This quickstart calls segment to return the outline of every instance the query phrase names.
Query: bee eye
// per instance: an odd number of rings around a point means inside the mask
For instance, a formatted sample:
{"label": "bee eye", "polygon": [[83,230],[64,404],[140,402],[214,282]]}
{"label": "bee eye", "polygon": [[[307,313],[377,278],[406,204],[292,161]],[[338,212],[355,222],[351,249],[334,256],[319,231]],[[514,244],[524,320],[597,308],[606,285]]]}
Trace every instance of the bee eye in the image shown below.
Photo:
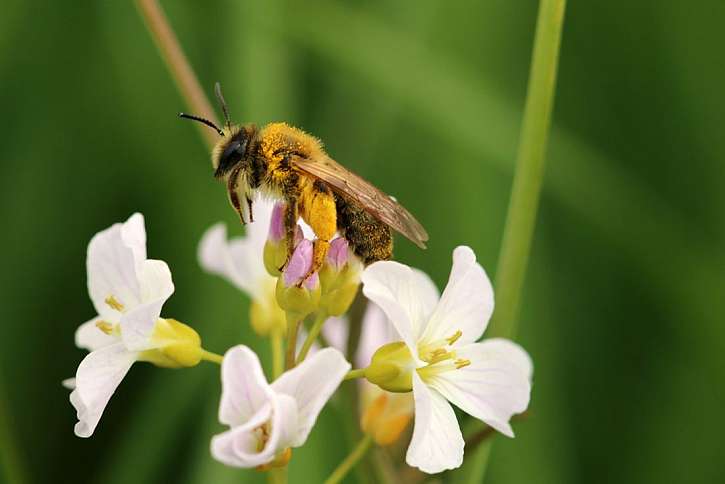
{"label": "bee eye", "polygon": [[246,141],[242,142],[238,141],[233,141],[223,151],[219,159],[219,164],[215,173],[216,178],[222,176],[228,172],[235,164],[241,160],[244,155],[246,145]]}

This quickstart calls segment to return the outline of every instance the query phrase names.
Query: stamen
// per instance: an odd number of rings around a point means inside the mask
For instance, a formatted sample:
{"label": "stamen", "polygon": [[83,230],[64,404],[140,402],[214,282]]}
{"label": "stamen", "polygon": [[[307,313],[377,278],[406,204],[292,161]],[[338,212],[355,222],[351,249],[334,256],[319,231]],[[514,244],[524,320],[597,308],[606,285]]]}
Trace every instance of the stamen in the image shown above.
{"label": "stamen", "polygon": [[428,360],[429,365],[432,365],[448,359],[452,359],[454,356],[454,354],[443,349],[439,348],[432,352]]}
{"label": "stamen", "polygon": [[459,359],[461,358],[454,360],[454,363],[456,367],[456,369],[460,369],[470,365],[471,361],[467,359]]}
{"label": "stamen", "polygon": [[453,345],[462,335],[462,331],[461,330],[457,330],[455,334],[454,334],[448,338],[446,338],[446,342],[447,341],[449,345]]}
{"label": "stamen", "polygon": [[117,311],[122,312],[123,312],[124,308],[124,305],[116,299],[114,295],[109,295],[104,301],[109,307]]}
{"label": "stamen", "polygon": [[112,334],[114,330],[114,326],[111,324],[105,321],[100,321],[96,322],[96,327],[106,334],[108,335]]}

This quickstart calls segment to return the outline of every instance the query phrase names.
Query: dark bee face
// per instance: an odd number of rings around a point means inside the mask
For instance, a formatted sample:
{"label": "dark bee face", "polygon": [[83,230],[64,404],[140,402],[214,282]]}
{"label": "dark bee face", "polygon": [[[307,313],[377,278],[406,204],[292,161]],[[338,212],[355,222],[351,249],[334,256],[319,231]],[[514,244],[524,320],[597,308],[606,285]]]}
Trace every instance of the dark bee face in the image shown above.
{"label": "dark bee face", "polygon": [[218,162],[214,176],[220,178],[227,174],[238,163],[245,157],[247,145],[247,138],[243,130],[233,136],[226,146],[222,149],[219,155]]}

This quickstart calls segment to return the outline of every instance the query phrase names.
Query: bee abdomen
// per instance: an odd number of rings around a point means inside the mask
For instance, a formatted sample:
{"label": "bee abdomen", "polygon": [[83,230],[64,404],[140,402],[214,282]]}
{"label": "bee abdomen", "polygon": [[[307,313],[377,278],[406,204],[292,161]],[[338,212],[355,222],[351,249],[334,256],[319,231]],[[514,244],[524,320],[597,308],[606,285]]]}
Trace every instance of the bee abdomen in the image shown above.
{"label": "bee abdomen", "polygon": [[350,245],[354,253],[367,265],[380,260],[387,260],[392,257],[393,245],[392,233],[388,226],[374,217],[357,204],[335,193],[335,198],[337,214],[337,229],[343,235]]}

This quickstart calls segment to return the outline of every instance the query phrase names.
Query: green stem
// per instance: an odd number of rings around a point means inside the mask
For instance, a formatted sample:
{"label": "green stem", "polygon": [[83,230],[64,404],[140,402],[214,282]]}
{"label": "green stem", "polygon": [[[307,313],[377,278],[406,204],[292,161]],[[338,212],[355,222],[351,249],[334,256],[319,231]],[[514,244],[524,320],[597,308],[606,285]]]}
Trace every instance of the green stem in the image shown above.
{"label": "green stem", "polygon": [[[496,275],[496,310],[488,331],[487,336],[512,338],[515,334],[517,314],[531,246],[544,172],[544,165],[554,97],[559,52],[566,0],[540,0],[524,116],[521,131],[511,197]],[[471,457],[466,482],[479,483],[483,481],[489,457],[492,441],[487,439]]]}
{"label": "green stem", "polygon": [[286,465],[285,467],[273,469],[267,472],[268,484],[287,484],[287,474],[288,468]]}
{"label": "green stem", "polygon": [[346,374],[343,380],[343,381],[348,380],[365,377],[365,374],[366,368],[360,368],[362,369],[357,369],[351,370]]}
{"label": "green stem", "polygon": [[526,103],[518,150],[515,175],[496,276],[496,310],[488,332],[489,336],[512,337],[516,329],[516,319],[531,246],[544,171],[544,166],[555,88],[558,58],[565,6],[566,0],[541,0],[538,16]]}
{"label": "green stem", "polygon": [[295,358],[297,338],[299,327],[302,319],[295,314],[290,312],[286,312],[287,324],[287,345],[286,352],[285,369],[289,370],[295,366]]}
{"label": "green stem", "polygon": [[270,339],[271,344],[272,356],[273,379],[278,378],[284,370],[284,363],[283,336],[281,330],[273,330]]}
{"label": "green stem", "polygon": [[202,354],[201,359],[207,361],[216,363],[221,365],[221,364],[223,360],[223,356],[212,352],[207,351],[203,349],[201,351]]}
{"label": "green stem", "polygon": [[369,449],[374,441],[371,436],[366,434],[351,452],[340,464],[325,482],[325,484],[335,484],[341,482],[342,480],[353,467],[359,462]]}
{"label": "green stem", "polygon": [[297,364],[303,361],[307,355],[311,347],[316,340],[324,324],[327,319],[327,315],[324,311],[320,311],[317,315],[315,320],[310,330],[297,358]]}

